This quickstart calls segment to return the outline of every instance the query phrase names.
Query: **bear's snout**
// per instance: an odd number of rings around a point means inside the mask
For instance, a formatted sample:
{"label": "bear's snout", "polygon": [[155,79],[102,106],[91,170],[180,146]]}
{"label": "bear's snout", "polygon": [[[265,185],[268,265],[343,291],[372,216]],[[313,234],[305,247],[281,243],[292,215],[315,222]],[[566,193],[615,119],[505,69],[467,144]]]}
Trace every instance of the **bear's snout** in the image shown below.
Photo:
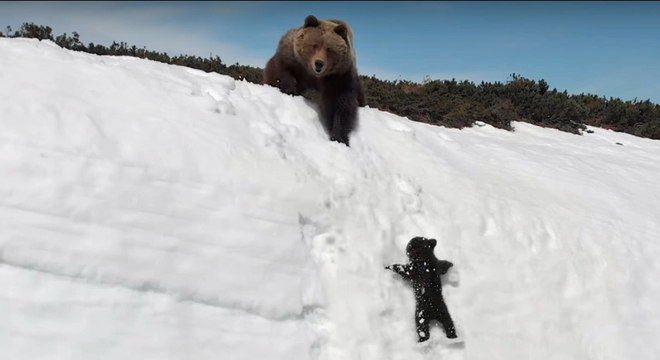
{"label": "bear's snout", "polygon": [[314,69],[317,73],[321,73],[323,70],[325,66],[325,63],[321,60],[316,60],[314,63]]}

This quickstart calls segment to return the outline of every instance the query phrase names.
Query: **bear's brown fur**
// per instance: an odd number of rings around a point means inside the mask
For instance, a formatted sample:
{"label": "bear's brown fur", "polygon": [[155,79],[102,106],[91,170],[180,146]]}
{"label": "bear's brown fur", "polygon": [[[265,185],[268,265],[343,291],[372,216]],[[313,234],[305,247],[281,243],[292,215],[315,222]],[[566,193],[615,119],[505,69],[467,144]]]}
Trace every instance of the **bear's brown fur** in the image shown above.
{"label": "bear's brown fur", "polygon": [[349,25],[339,19],[319,20],[310,14],[302,27],[288,31],[280,40],[276,54],[268,61],[264,73],[264,83],[278,88],[284,93],[294,95],[304,95],[307,90],[317,90],[320,94],[321,119],[326,130],[329,134],[331,140],[349,144],[348,134],[355,128],[358,106],[365,106],[365,97],[357,71],[356,54],[353,44],[353,33]]}

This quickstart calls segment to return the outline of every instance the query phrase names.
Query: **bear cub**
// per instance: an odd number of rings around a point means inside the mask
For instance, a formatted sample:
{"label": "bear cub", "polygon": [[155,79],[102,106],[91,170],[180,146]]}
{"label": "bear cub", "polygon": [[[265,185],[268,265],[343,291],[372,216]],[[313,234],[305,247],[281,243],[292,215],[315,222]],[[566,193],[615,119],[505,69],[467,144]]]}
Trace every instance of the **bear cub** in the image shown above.
{"label": "bear cub", "polygon": [[418,342],[424,342],[430,338],[430,321],[436,320],[440,322],[444,328],[447,337],[452,339],[457,337],[453,323],[442,295],[441,275],[445,274],[453,265],[451,262],[437,259],[434,254],[434,249],[437,243],[436,239],[429,239],[422,237],[415,237],[409,241],[406,250],[411,263],[404,265],[394,264],[385,268],[395,272],[412,285],[416,301],[415,320],[418,337]]}
{"label": "bear cub", "polygon": [[292,95],[303,95],[308,90],[317,90],[320,94],[319,105],[321,112],[322,123],[331,140],[349,145],[349,134],[356,126],[358,106],[365,106],[365,97],[357,71],[356,54],[353,44],[353,33],[348,24],[340,20],[320,20],[311,15],[306,18],[303,26],[289,31],[280,40],[276,53],[268,62],[264,71],[264,84],[279,88],[281,92]]}

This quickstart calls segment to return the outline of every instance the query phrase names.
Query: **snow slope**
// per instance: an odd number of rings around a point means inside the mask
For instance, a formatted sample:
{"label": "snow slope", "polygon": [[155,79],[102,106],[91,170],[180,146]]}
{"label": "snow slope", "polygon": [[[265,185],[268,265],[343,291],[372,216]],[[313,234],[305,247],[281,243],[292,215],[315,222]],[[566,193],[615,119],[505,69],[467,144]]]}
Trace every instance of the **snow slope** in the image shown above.
{"label": "snow slope", "polygon": [[[483,126],[460,130],[425,125],[369,108],[360,109],[360,128],[351,136],[351,148],[327,140],[313,104],[269,88],[185,68],[133,58],[96,56],[64,50],[47,41],[0,38],[0,306],[4,319],[0,324],[1,359],[318,359],[322,360],[445,359],[660,359],[660,282],[660,142],[594,128],[594,133],[579,136],[516,122],[514,133]],[[448,344],[440,327],[432,328],[431,342],[417,345],[413,321],[414,300],[411,289],[382,266],[406,262],[405,245],[415,235],[437,238],[436,256],[455,263],[443,292],[464,342]]]}

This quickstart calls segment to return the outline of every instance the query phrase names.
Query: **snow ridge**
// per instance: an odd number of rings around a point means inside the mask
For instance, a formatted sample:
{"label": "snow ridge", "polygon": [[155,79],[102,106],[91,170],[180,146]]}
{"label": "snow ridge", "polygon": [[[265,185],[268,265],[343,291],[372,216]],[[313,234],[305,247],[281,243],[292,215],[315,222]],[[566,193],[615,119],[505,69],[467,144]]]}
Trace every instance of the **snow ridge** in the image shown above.
{"label": "snow ridge", "polygon": [[[127,57],[103,57],[63,50],[50,42],[31,39],[0,39],[0,174],[0,306],[10,315],[0,326],[0,345],[7,359],[218,359],[393,359],[657,359],[660,326],[653,315],[660,298],[660,232],[656,209],[660,208],[658,142],[595,128],[583,137],[518,122],[514,133],[483,125],[461,131],[422,124],[369,108],[360,108],[358,129],[351,135],[351,148],[329,141],[319,121],[315,105],[299,97],[286,96],[271,88],[191,69]],[[436,256],[455,263],[442,290],[463,342],[448,342],[439,326],[431,329],[431,342],[417,345],[413,321],[414,298],[411,290],[383,267],[387,264],[406,262],[405,245],[414,235],[437,238]]]}

